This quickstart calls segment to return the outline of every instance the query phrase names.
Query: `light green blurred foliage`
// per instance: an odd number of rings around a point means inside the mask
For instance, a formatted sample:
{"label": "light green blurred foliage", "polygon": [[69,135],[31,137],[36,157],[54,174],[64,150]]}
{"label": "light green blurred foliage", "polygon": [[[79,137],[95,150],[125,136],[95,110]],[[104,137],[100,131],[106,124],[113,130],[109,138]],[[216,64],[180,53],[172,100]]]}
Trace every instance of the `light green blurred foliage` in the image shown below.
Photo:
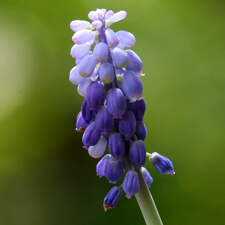
{"label": "light green blurred foliage", "polygon": [[74,60],[69,54],[72,44],[71,37],[73,33],[69,28],[70,21],[77,19],[87,19],[88,12],[97,8],[107,8],[115,11],[124,10],[128,12],[127,19],[114,25],[113,29],[131,31],[138,40],[133,48],[143,60],[145,77],[142,78],[147,109],[144,120],[148,129],[146,147],[150,153],[156,151],[168,157],[173,161],[176,175],[172,176],[161,176],[147,161],[146,166],[150,171],[154,179],[151,190],[164,224],[176,225],[205,224],[203,225],[224,224],[225,199],[224,194],[225,183],[224,179],[225,137],[224,127],[225,101],[224,91],[225,83],[225,53],[224,48],[225,30],[224,21],[225,17],[223,1],[174,1],[159,0],[89,1],[48,1],[8,0],[0,3],[0,175],[0,225],[78,225],[145,224],[134,197],[130,200],[122,197],[116,209],[104,212],[102,206],[103,199],[111,186],[104,178],[100,179],[96,176],[95,167],[98,160],[90,158],[82,147],[81,135],[75,132],[75,118],[80,109],[82,99],[76,92],[76,87],[68,82],[69,70],[74,66]]}

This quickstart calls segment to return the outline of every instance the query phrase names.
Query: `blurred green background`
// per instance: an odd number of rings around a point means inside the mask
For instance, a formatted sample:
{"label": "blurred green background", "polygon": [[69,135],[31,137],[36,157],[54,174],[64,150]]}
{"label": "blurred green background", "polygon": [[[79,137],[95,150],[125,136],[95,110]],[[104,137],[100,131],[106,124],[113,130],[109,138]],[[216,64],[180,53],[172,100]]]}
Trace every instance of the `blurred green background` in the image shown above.
{"label": "blurred green background", "polygon": [[104,178],[100,179],[96,176],[95,167],[98,160],[92,159],[82,147],[81,135],[75,132],[75,119],[83,100],[76,92],[76,87],[68,82],[69,71],[74,65],[74,61],[70,54],[72,32],[69,27],[70,21],[77,19],[87,19],[88,12],[97,8],[111,9],[115,11],[124,10],[128,12],[127,19],[112,26],[114,30],[127,30],[134,34],[137,41],[133,49],[143,59],[145,77],[141,78],[144,85],[144,95],[147,106],[145,120],[148,130],[146,147],[149,152],[159,152],[173,160],[176,176],[161,176],[147,161],[146,166],[150,171],[154,179],[151,190],[160,213],[165,225],[189,225],[193,224],[216,225],[224,224],[225,198],[224,194],[225,184],[224,162],[225,154],[225,140],[224,136],[225,114],[225,66],[225,2],[218,0],[204,1],[196,0],[172,1],[162,0],[122,0],[106,1],[100,0],[48,1],[9,0],[0,2],[0,181],[0,225],[84,225],[145,224],[135,198],[128,200],[123,196],[116,208],[105,213],[102,206],[103,199],[112,185]]}

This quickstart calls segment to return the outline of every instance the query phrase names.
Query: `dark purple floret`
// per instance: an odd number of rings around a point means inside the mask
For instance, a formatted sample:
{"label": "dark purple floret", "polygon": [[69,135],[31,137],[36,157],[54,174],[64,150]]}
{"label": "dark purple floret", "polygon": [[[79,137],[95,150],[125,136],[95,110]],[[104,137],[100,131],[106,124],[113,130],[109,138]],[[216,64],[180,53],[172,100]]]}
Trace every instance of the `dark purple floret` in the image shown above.
{"label": "dark purple floret", "polygon": [[146,108],[146,104],[144,100],[144,99],[139,100],[141,101],[132,102],[134,103],[128,102],[127,105],[128,110],[133,112],[137,121],[142,121],[143,119]]}
{"label": "dark purple floret", "polygon": [[105,169],[106,161],[110,158],[110,154],[108,154],[104,156],[98,163],[96,167],[97,177],[98,175],[101,179],[102,176],[105,176]]}
{"label": "dark purple floret", "polygon": [[82,104],[81,110],[83,119],[84,119],[87,124],[88,124],[94,120],[95,116],[95,111],[90,109],[90,106],[88,105],[86,100],[84,99],[83,103]]}
{"label": "dark purple floret", "polygon": [[135,134],[138,139],[144,141],[146,137],[147,133],[147,129],[143,121],[137,121],[136,124],[136,129]]}
{"label": "dark purple floret", "polygon": [[81,133],[85,130],[88,125],[85,121],[82,116],[82,112],[79,112],[78,116],[77,114],[76,126],[76,130],[77,132],[81,132]]}
{"label": "dark purple floret", "polygon": [[97,127],[96,128],[96,123],[94,120],[86,129],[83,135],[82,139],[83,145],[84,143],[84,148],[88,149],[90,146],[95,145],[97,144],[101,136],[101,134]]}
{"label": "dark purple floret", "polygon": [[149,158],[150,161],[153,165],[158,171],[159,173],[164,174],[171,174],[171,175],[175,174],[174,170],[173,169],[173,165],[171,161],[166,157],[161,155],[156,152],[155,152],[151,155],[153,156]]}
{"label": "dark purple floret", "polygon": [[134,115],[133,112],[129,111],[128,111],[123,115],[123,119],[120,119],[119,122],[118,128],[121,135],[125,136],[125,140],[130,140],[133,135],[135,134],[136,126],[136,120]]}
{"label": "dark purple floret", "polygon": [[141,171],[144,177],[148,187],[150,187],[153,182],[153,178],[151,176],[149,172],[145,167],[141,167]]}
{"label": "dark purple floret", "polygon": [[112,115],[110,115],[108,111],[106,106],[102,106],[104,107],[101,107],[97,114],[96,119],[96,125],[101,132],[103,136],[104,135],[105,135],[113,129],[114,125],[115,124],[113,118],[112,120]]}
{"label": "dark purple floret", "polygon": [[131,162],[135,165],[139,167],[144,165],[146,160],[146,151],[144,143],[142,140],[137,140],[139,141],[133,141],[130,146],[129,153],[129,157]]}
{"label": "dark purple floret", "polygon": [[87,102],[90,107],[90,109],[94,110],[98,110],[98,108],[102,105],[103,105],[105,98],[105,91],[104,86],[101,81],[92,81],[88,87],[87,89],[85,98]]}
{"label": "dark purple floret", "polygon": [[122,161],[122,159],[125,154],[125,143],[120,133],[116,132],[117,133],[113,133],[109,135],[109,139],[108,144],[109,150],[113,157],[117,160]]}
{"label": "dark purple floret", "polygon": [[123,118],[123,114],[125,113],[126,109],[126,100],[122,92],[119,88],[113,88],[108,91],[108,94],[106,98],[106,102],[108,111],[113,117],[114,119]]}
{"label": "dark purple floret", "polygon": [[135,194],[139,192],[140,188],[139,180],[138,175],[135,171],[128,171],[125,177],[123,184],[123,189],[126,194],[126,197],[129,199]]}
{"label": "dark purple floret", "polygon": [[107,211],[109,209],[115,208],[117,205],[120,198],[122,194],[122,190],[118,187],[116,186],[114,187],[109,191],[104,200],[103,206],[104,204],[104,210]]}

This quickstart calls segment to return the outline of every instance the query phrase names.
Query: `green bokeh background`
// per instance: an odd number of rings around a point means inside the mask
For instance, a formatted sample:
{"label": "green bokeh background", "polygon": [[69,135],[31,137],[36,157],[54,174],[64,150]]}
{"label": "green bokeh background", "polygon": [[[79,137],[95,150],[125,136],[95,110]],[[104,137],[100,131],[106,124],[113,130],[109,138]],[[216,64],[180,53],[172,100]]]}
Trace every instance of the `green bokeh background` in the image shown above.
{"label": "green bokeh background", "polygon": [[145,144],[149,152],[156,151],[172,159],[177,174],[173,176],[160,175],[147,161],[146,166],[150,171],[154,179],[151,190],[163,221],[165,225],[190,225],[194,224],[215,225],[224,225],[225,199],[224,195],[225,185],[225,131],[225,98],[224,94],[225,86],[225,3],[219,0],[204,1],[196,0],[185,1],[171,0],[122,0],[107,1],[99,0],[49,1],[7,0],[0,3],[0,182],[0,225],[84,225],[145,224],[135,198],[128,200],[123,196],[116,208],[105,213],[102,206],[103,199],[112,185],[107,182],[105,178],[100,179],[96,176],[95,167],[98,160],[92,159],[82,147],[81,134],[74,132],[76,115],[80,110],[82,99],[76,92],[76,88],[68,80],[69,71],[74,65],[74,60],[69,54],[72,44],[71,37],[73,33],[69,28],[70,21],[77,19],[87,19],[88,12],[97,8],[106,8],[116,11],[125,10],[129,13],[126,19],[112,26],[114,30],[126,30],[132,32],[137,40],[133,49],[142,59],[146,76],[142,78],[144,86],[144,95],[147,106],[145,118],[148,134]]}

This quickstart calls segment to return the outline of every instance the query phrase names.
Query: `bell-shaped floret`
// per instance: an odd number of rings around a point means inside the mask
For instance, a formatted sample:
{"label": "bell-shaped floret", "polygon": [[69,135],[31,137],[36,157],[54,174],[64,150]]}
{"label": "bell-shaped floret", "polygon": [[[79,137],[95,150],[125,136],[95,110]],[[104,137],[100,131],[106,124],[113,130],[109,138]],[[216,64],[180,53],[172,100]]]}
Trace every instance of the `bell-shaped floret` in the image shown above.
{"label": "bell-shaped floret", "polygon": [[76,44],[72,46],[74,47],[71,48],[70,54],[72,57],[77,59],[82,58],[87,55],[90,51],[91,47],[91,43],[88,42],[80,45]]}
{"label": "bell-shaped floret", "polygon": [[103,63],[104,62],[108,59],[108,52],[109,54],[108,46],[104,43],[101,42],[97,44],[94,49],[93,54],[94,60],[99,63]]}
{"label": "bell-shaped floret", "polygon": [[123,11],[120,11],[116,13],[110,18],[110,23],[114,23],[119,21],[125,19],[127,15],[127,12]]}
{"label": "bell-shaped floret", "polygon": [[105,167],[106,163],[109,159],[111,157],[110,154],[106,154],[98,163],[96,167],[97,177],[98,175],[101,179],[102,176],[105,176]]}
{"label": "bell-shaped floret", "polygon": [[144,165],[146,160],[146,151],[144,143],[142,140],[137,140],[139,141],[133,141],[130,146],[129,153],[129,157],[131,162],[135,165],[139,167]]}
{"label": "bell-shaped floret", "polygon": [[91,146],[88,148],[88,152],[90,156],[94,158],[98,158],[102,157],[102,156],[104,153],[106,149],[107,145],[107,141],[102,135],[101,137],[96,145]]}
{"label": "bell-shaped floret", "polygon": [[102,64],[99,69],[99,76],[101,80],[104,84],[108,84],[113,82],[115,78],[114,68],[113,67],[111,63],[107,62],[106,62]]}
{"label": "bell-shaped floret", "polygon": [[77,44],[83,44],[90,41],[94,36],[92,31],[90,30],[81,30],[77,32],[72,36],[72,38],[73,42]]}
{"label": "bell-shaped floret", "polygon": [[83,117],[82,116],[82,112],[79,112],[77,116],[76,123],[76,130],[77,132],[81,132],[81,133],[85,130],[88,125],[85,121]]}
{"label": "bell-shaped floret", "polygon": [[77,85],[81,83],[85,78],[81,76],[80,77],[79,70],[79,65],[74,67],[73,67],[70,72],[69,79],[69,81],[75,85]]}
{"label": "bell-shaped floret", "polygon": [[91,27],[91,25],[88,21],[80,20],[75,20],[70,23],[70,27],[72,31],[77,32],[77,31],[86,29],[90,27]]}
{"label": "bell-shaped floret", "polygon": [[137,121],[136,124],[136,129],[135,134],[138,139],[144,141],[146,137],[147,133],[147,129],[143,121]]}
{"label": "bell-shaped floret", "polygon": [[99,20],[96,20],[92,22],[92,27],[96,29],[98,29],[102,27],[103,23]]}
{"label": "bell-shaped floret", "polygon": [[125,31],[118,31],[117,34],[118,39],[119,37],[119,42],[122,46],[127,47],[131,47],[135,44],[136,40],[133,34],[129,32]]}
{"label": "bell-shaped floret", "polygon": [[143,175],[145,180],[148,187],[150,187],[153,182],[153,178],[151,176],[149,172],[145,167],[141,167],[141,171]]}
{"label": "bell-shaped floret", "polygon": [[133,112],[137,121],[142,121],[143,119],[146,108],[146,104],[144,100],[144,99],[139,100],[141,101],[132,102],[134,103],[128,102],[127,105],[128,110]]}
{"label": "bell-shaped floret", "polygon": [[111,47],[116,47],[119,43],[118,37],[117,36],[115,32],[111,29],[106,29],[105,33],[108,45]]}
{"label": "bell-shaped floret", "polygon": [[90,107],[87,102],[85,98],[84,100],[81,107],[82,116],[86,123],[88,124],[94,120],[95,116],[95,111],[90,109]]}
{"label": "bell-shaped floret", "polygon": [[112,51],[112,57],[115,67],[120,68],[126,67],[128,65],[129,61],[128,57],[125,51],[125,50],[118,48],[114,48]]}
{"label": "bell-shaped floret", "polygon": [[90,78],[84,78],[84,80],[78,85],[77,90],[78,94],[82,96],[83,97],[87,96],[86,95],[86,93],[87,89],[92,81],[92,79]]}
{"label": "bell-shaped floret", "polygon": [[88,55],[84,57],[79,65],[79,74],[83,77],[90,77],[93,73],[95,69],[96,63],[93,57],[93,55]]}

